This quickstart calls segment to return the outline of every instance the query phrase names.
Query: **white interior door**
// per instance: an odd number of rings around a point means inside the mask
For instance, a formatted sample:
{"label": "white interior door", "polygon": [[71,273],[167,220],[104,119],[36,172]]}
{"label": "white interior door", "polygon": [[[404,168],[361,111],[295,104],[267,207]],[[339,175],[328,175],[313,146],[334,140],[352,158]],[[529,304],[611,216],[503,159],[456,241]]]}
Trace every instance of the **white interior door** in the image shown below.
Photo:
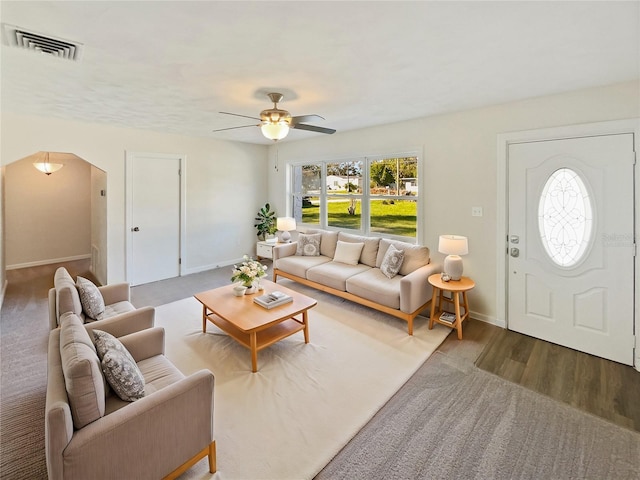
{"label": "white interior door", "polygon": [[141,154],[132,154],[127,157],[128,181],[129,240],[128,257],[128,281],[133,285],[137,285],[179,276],[180,272],[180,241],[181,183],[180,178],[181,158],[176,156]]}
{"label": "white interior door", "polygon": [[633,365],[634,331],[634,165],[632,133],[512,144],[508,147],[508,313],[508,328],[544,340],[629,365]]}

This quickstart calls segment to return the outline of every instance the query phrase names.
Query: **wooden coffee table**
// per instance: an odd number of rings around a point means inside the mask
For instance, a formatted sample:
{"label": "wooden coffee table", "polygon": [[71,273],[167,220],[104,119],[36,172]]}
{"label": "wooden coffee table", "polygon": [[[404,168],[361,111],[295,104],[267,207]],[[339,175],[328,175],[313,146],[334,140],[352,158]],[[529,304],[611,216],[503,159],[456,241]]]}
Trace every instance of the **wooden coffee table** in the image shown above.
{"label": "wooden coffee table", "polygon": [[[261,280],[264,290],[251,295],[235,296],[233,292],[233,284],[196,294],[195,298],[203,305],[203,333],[206,332],[207,320],[213,323],[242,345],[250,349],[252,361],[252,372],[257,372],[257,352],[303,329],[305,342],[309,343],[308,310],[316,305],[317,301],[307,296],[267,280]],[[276,290],[280,291],[292,297],[293,301],[268,310],[258,305],[253,302],[254,297],[272,292]]]}

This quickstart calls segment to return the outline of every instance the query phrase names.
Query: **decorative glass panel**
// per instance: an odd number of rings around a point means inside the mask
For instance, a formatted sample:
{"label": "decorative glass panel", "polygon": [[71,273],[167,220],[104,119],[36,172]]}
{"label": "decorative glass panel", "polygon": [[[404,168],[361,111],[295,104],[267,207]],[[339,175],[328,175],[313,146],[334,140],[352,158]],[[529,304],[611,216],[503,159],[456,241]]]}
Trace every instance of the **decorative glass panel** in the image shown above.
{"label": "decorative glass panel", "polygon": [[578,263],[584,255],[591,240],[593,218],[591,202],[587,188],[578,173],[568,168],[561,168],[552,173],[545,185],[540,199],[538,213],[540,234],[545,250],[553,262],[562,267],[570,267]]}

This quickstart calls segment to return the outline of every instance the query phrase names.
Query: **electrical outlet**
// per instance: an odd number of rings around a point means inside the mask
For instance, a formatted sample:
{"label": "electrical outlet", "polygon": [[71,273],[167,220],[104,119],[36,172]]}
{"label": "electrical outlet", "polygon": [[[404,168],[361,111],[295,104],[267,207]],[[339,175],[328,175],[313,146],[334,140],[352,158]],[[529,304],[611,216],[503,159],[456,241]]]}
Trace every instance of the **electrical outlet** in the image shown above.
{"label": "electrical outlet", "polygon": [[471,212],[472,216],[477,217],[482,217],[483,215],[483,211],[482,207],[476,206],[478,207],[472,207]]}

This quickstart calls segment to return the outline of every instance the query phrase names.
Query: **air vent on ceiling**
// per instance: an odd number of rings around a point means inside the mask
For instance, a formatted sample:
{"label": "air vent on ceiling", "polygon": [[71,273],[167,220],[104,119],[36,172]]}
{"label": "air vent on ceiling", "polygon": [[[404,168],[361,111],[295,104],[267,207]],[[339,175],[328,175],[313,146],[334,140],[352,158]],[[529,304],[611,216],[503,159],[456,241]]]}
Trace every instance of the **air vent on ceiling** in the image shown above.
{"label": "air vent on ceiling", "polygon": [[3,33],[3,37],[6,44],[14,47],[36,51],[51,55],[57,57],[77,61],[81,60],[83,44],[41,34],[8,24],[2,24]]}

